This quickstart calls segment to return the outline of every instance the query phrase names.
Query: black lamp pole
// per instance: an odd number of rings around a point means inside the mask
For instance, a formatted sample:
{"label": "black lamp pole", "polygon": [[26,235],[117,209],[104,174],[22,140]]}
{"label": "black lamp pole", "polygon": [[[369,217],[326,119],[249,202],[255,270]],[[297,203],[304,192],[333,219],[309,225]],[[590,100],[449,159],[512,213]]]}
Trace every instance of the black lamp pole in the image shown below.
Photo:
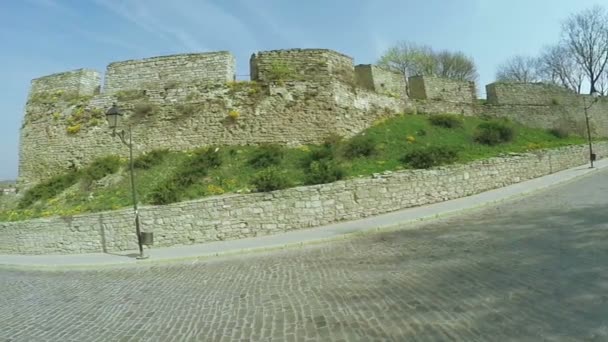
{"label": "black lamp pole", "polygon": [[130,179],[132,196],[135,219],[136,236],[138,241],[139,255],[136,259],[146,259],[148,256],[144,256],[142,238],[141,234],[137,195],[135,183],[133,155],[132,129],[130,124],[127,125],[128,135],[128,142],[124,129],[117,133],[116,129],[123,114],[121,114],[115,103],[106,114],[109,123],[112,130],[112,136],[118,136],[123,144],[129,147],[129,159]]}
{"label": "black lamp pole", "polygon": [[589,149],[590,168],[594,168],[594,162],[595,156],[593,152],[590,125],[588,111],[593,105],[598,100],[597,93],[593,93],[592,95],[593,97],[593,101],[588,105],[587,106],[585,98],[583,98],[584,104],[584,110],[586,126]]}

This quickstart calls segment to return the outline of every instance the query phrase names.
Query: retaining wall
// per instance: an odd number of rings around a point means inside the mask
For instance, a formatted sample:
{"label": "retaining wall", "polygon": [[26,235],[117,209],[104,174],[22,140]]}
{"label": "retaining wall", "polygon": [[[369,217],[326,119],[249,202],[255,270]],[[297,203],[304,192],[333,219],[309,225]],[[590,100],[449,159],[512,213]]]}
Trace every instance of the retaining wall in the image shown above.
{"label": "retaining wall", "polygon": [[[146,206],[141,208],[142,230],[154,232],[156,247],[163,247],[251,237],[277,233],[327,224],[339,221],[356,219],[411,207],[429,204],[466,196],[549,174],[586,163],[588,156],[586,146],[572,146],[551,150],[537,151],[533,153],[504,157],[428,170],[408,170],[369,177],[341,181],[330,184],[301,187],[267,193],[219,196],[164,206]],[[89,214],[65,218],[48,218],[17,222],[0,222],[0,254],[53,254],[107,252],[137,249],[132,210],[117,211]],[[608,154],[608,142],[596,143],[595,148],[600,159]]]}

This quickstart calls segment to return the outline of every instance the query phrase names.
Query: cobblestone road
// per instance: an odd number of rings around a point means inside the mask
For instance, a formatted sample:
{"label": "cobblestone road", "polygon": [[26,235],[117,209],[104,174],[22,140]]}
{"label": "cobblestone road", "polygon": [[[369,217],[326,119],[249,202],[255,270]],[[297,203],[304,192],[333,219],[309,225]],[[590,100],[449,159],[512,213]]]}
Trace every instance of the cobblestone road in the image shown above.
{"label": "cobblestone road", "polygon": [[367,235],[340,241],[298,249],[178,264],[97,271],[35,272],[0,270],[0,341],[366,341],[608,341],[608,172],[604,172],[522,200],[489,208],[484,211],[425,224],[419,229]]}

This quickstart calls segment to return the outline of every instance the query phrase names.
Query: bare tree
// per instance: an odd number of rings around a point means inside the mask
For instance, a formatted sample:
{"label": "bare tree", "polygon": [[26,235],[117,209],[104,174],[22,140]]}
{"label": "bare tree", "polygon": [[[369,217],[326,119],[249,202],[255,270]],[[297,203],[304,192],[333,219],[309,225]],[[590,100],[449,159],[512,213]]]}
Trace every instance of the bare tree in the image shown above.
{"label": "bare tree", "polygon": [[538,73],[538,65],[539,67],[538,59],[526,56],[517,55],[517,56],[512,57],[498,67],[496,75],[497,81],[506,82],[522,82],[526,83],[537,82],[540,80]]}
{"label": "bare tree", "polygon": [[564,44],[575,58],[577,63],[582,67],[590,83],[590,93],[597,91],[597,83],[603,72],[608,61],[608,15],[603,7],[597,5],[592,8],[571,16],[563,23],[562,30],[562,40]]}
{"label": "bare tree", "polygon": [[566,46],[562,45],[556,45],[554,46],[545,47],[541,55],[538,60],[537,70],[539,78],[544,82],[552,83],[569,89],[577,93],[581,93],[581,88],[585,77],[585,73],[581,66],[577,63],[575,59]]}
{"label": "bare tree", "polygon": [[402,41],[391,47],[381,56],[377,64],[382,67],[402,74],[404,78],[406,86],[406,93],[409,95],[408,77],[416,75],[420,75],[430,71],[434,68],[434,64],[428,58],[432,51],[430,47]]}
{"label": "bare tree", "polygon": [[600,76],[597,83],[596,84],[596,88],[599,93],[603,96],[608,96],[608,70],[604,70],[604,71]]}
{"label": "bare tree", "polygon": [[425,76],[429,75],[461,80],[475,81],[477,77],[477,71],[473,59],[466,56],[461,52],[453,52],[447,51],[435,52],[431,47],[402,41],[390,48],[382,55],[377,64],[388,69],[402,74],[405,80],[407,94],[409,95],[409,90],[408,77],[420,75]]}
{"label": "bare tree", "polygon": [[436,70],[436,75],[440,77],[448,78],[463,81],[476,81],[478,76],[475,64],[472,58],[468,57],[463,52],[452,52],[444,50],[434,54],[434,59],[437,65]]}

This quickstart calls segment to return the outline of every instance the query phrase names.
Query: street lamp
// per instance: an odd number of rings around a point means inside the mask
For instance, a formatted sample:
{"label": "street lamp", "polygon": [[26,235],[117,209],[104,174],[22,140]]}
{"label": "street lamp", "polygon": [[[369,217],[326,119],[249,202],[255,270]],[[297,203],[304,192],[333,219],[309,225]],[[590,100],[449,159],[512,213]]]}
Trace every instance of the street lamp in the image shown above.
{"label": "street lamp", "polygon": [[136,259],[145,259],[148,257],[144,255],[143,248],[143,244],[152,244],[152,233],[142,233],[140,229],[140,222],[139,217],[137,195],[135,187],[135,182],[133,162],[133,149],[131,125],[127,123],[128,133],[128,137],[126,137],[126,133],[123,129],[117,132],[117,128],[119,128],[124,115],[120,111],[115,102],[110,109],[106,113],[106,117],[110,129],[112,129],[112,136],[118,136],[123,144],[129,147],[129,157],[130,175],[132,196],[135,219],[136,234],[138,241],[139,255]]}
{"label": "street lamp", "polygon": [[593,99],[591,103],[587,105],[586,97],[583,97],[584,107],[584,111],[586,123],[587,135],[588,138],[589,150],[590,168],[594,168],[595,154],[593,153],[590,127],[588,111],[593,105],[595,103],[599,100],[599,93],[595,92],[592,92],[591,95]]}

